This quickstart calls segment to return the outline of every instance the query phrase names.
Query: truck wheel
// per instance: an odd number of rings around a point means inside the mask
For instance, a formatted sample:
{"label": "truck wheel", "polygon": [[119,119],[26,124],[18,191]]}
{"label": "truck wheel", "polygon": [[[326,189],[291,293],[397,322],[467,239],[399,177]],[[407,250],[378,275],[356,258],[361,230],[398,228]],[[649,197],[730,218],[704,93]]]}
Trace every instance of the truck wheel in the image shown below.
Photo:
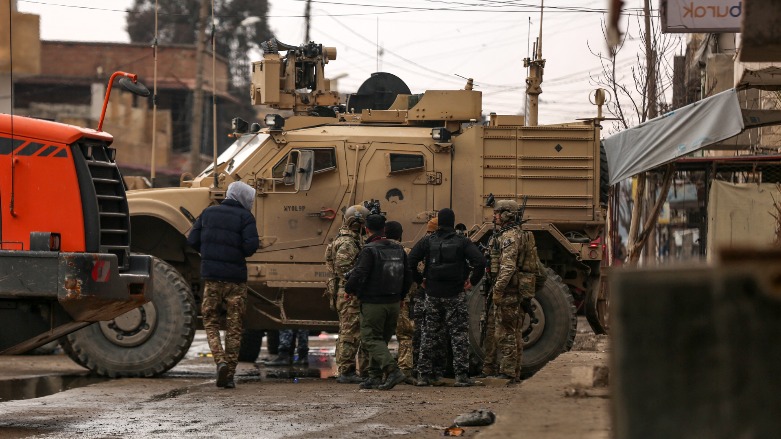
{"label": "truck wheel", "polygon": [[195,332],[195,302],[189,286],[178,272],[172,266],[161,260],[154,258],[153,301],[110,321],[98,322],[60,339],[64,352],[77,363],[102,376],[115,377],[150,377],[160,375],[175,366],[190,348]]}
{"label": "truck wheel", "polygon": [[238,360],[242,362],[255,362],[259,355],[262,345],[262,340],[265,332],[264,330],[250,329],[243,329],[240,348],[238,356]]}
{"label": "truck wheel", "polygon": [[[527,314],[522,328],[524,340],[523,356],[521,368],[521,377],[525,379],[531,376],[538,371],[548,362],[554,359],[560,354],[571,349],[575,339],[577,320],[573,299],[567,287],[561,282],[561,278],[553,272],[550,268],[546,268],[548,275],[545,285],[541,290],[537,292],[532,302],[537,323],[532,324]],[[473,355],[483,361],[485,352],[480,344],[480,320],[484,310],[485,302],[482,292],[483,280],[472,291],[468,299],[469,317],[469,332],[470,348]]]}

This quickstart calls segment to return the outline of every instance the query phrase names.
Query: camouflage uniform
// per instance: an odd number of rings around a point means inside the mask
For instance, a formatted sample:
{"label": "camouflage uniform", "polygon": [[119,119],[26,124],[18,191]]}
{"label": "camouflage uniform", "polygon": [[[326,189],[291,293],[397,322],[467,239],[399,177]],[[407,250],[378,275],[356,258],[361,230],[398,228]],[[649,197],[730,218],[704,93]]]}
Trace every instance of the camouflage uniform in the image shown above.
{"label": "camouflage uniform", "polygon": [[[347,296],[344,290],[345,280],[345,274],[353,268],[361,248],[361,238],[359,234],[353,231],[348,227],[344,226],[339,229],[338,235],[326,250],[326,266],[331,273],[335,274],[338,280],[338,289],[336,293],[336,310],[339,315],[339,334],[336,346],[336,362],[339,375],[355,373],[356,369],[364,371],[368,364],[366,354],[360,347],[360,302],[355,296]],[[358,368],[356,368],[356,354],[358,354]]]}
{"label": "camouflage uniform", "polygon": [[[238,356],[241,342],[242,320],[246,305],[247,284],[223,281],[205,280],[204,296],[201,307],[204,327],[210,349],[217,364],[224,363],[228,364],[229,379],[233,379],[238,361]],[[224,350],[221,343],[219,330],[220,326],[220,306],[225,303],[226,314],[226,326],[225,345]]]}
{"label": "camouflage uniform", "polygon": [[488,309],[485,333],[485,337],[483,341],[483,348],[485,356],[482,368],[482,374],[488,376],[496,375],[497,350],[495,334],[496,327],[495,306],[492,304],[490,311]]}
{"label": "camouflage uniform", "polygon": [[[414,360],[413,338],[416,330],[414,321],[410,316],[411,296],[415,295],[418,288],[417,284],[413,282],[409,292],[401,303],[399,316],[396,329],[396,336],[398,343],[398,357],[397,362],[398,366],[406,376],[410,377],[414,366]],[[411,249],[405,247],[405,251],[408,255]],[[401,245],[399,241],[388,239],[388,240]]]}
{"label": "camouflage uniform", "polygon": [[493,289],[493,294],[495,325],[495,337],[496,347],[502,356],[499,362],[499,373],[507,375],[516,379],[520,378],[520,365],[522,361],[522,335],[520,331],[524,315],[519,304],[523,298],[530,298],[534,296],[535,288],[535,273],[519,271],[518,267],[523,265],[525,261],[532,259],[531,253],[536,251],[534,237],[531,232],[521,230],[520,226],[516,224],[511,224],[502,228],[489,244],[489,248],[495,248],[499,250],[498,268]]}
{"label": "camouflage uniform", "polygon": [[418,370],[419,374],[431,376],[441,364],[437,358],[447,346],[446,331],[449,335],[453,351],[453,368],[456,375],[468,374],[469,363],[468,346],[468,317],[465,294],[462,290],[456,297],[438,297],[426,296],[424,308],[426,316],[425,327],[422,332]]}
{"label": "camouflage uniform", "polygon": [[294,345],[296,345],[296,351],[300,360],[302,361],[307,359],[309,350],[308,343],[309,331],[306,329],[287,329],[279,331],[279,351],[292,355]]}

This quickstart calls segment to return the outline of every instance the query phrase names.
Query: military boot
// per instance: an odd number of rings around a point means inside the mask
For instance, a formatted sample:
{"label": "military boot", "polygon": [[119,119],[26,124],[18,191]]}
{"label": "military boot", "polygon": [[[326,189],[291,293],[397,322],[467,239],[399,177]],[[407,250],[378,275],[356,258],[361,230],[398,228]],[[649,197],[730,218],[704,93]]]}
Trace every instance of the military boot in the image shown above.
{"label": "military boot", "polygon": [[283,366],[290,366],[292,363],[292,359],[289,353],[281,352],[277,357],[272,360],[265,363],[266,366],[273,366],[271,367],[278,366],[276,367]]}
{"label": "military boot", "polygon": [[379,386],[379,390],[390,390],[398,384],[404,381],[406,377],[400,369],[396,368],[396,369],[389,373],[384,383]]}
{"label": "military boot", "polygon": [[377,389],[383,382],[381,378],[379,377],[369,377],[359,385],[360,390],[361,389]]}
{"label": "military boot", "polygon": [[337,382],[341,384],[359,384],[363,382],[363,379],[359,376],[354,373],[356,372],[349,372],[341,374],[337,379]]}
{"label": "military boot", "polygon": [[456,387],[467,387],[471,386],[475,384],[474,381],[469,378],[467,374],[458,374],[456,377],[454,385]]}
{"label": "military boot", "polygon": [[420,374],[417,381],[415,385],[418,386],[430,386],[432,385],[432,381],[429,375],[425,374]]}
{"label": "military boot", "polygon": [[228,381],[230,371],[228,365],[222,362],[217,365],[217,370],[216,387],[225,387]]}
{"label": "military boot", "polygon": [[308,351],[301,351],[303,352],[299,352],[297,358],[293,361],[293,365],[296,366],[304,367],[308,367],[309,364],[308,359]]}

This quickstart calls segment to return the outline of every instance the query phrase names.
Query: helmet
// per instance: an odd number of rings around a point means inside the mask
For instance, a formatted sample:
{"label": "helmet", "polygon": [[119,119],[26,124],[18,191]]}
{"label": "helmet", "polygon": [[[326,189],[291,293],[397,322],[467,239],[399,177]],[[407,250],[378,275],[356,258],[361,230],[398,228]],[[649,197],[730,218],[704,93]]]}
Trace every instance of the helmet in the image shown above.
{"label": "helmet", "polygon": [[354,224],[364,224],[367,218],[370,213],[368,209],[362,205],[353,205],[345,210],[343,221],[344,225],[350,227]]}
{"label": "helmet", "polygon": [[514,200],[504,199],[506,200],[497,200],[494,205],[494,212],[502,214],[500,216],[502,223],[508,222],[516,215],[519,209],[518,203]]}

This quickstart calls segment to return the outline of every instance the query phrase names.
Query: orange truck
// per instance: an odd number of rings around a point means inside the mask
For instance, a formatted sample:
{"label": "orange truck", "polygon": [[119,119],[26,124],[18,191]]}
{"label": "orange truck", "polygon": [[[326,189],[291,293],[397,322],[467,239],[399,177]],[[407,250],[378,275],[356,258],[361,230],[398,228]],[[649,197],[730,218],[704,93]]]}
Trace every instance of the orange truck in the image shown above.
{"label": "orange truck", "polygon": [[[116,150],[111,147],[114,137],[102,131],[25,117],[0,114],[0,255],[0,354],[16,354],[25,352],[96,322],[110,320],[151,301],[153,260],[148,256],[130,255],[130,225],[128,207],[123,181],[115,161]],[[134,82],[135,75],[121,73],[114,76],[124,76]]]}

